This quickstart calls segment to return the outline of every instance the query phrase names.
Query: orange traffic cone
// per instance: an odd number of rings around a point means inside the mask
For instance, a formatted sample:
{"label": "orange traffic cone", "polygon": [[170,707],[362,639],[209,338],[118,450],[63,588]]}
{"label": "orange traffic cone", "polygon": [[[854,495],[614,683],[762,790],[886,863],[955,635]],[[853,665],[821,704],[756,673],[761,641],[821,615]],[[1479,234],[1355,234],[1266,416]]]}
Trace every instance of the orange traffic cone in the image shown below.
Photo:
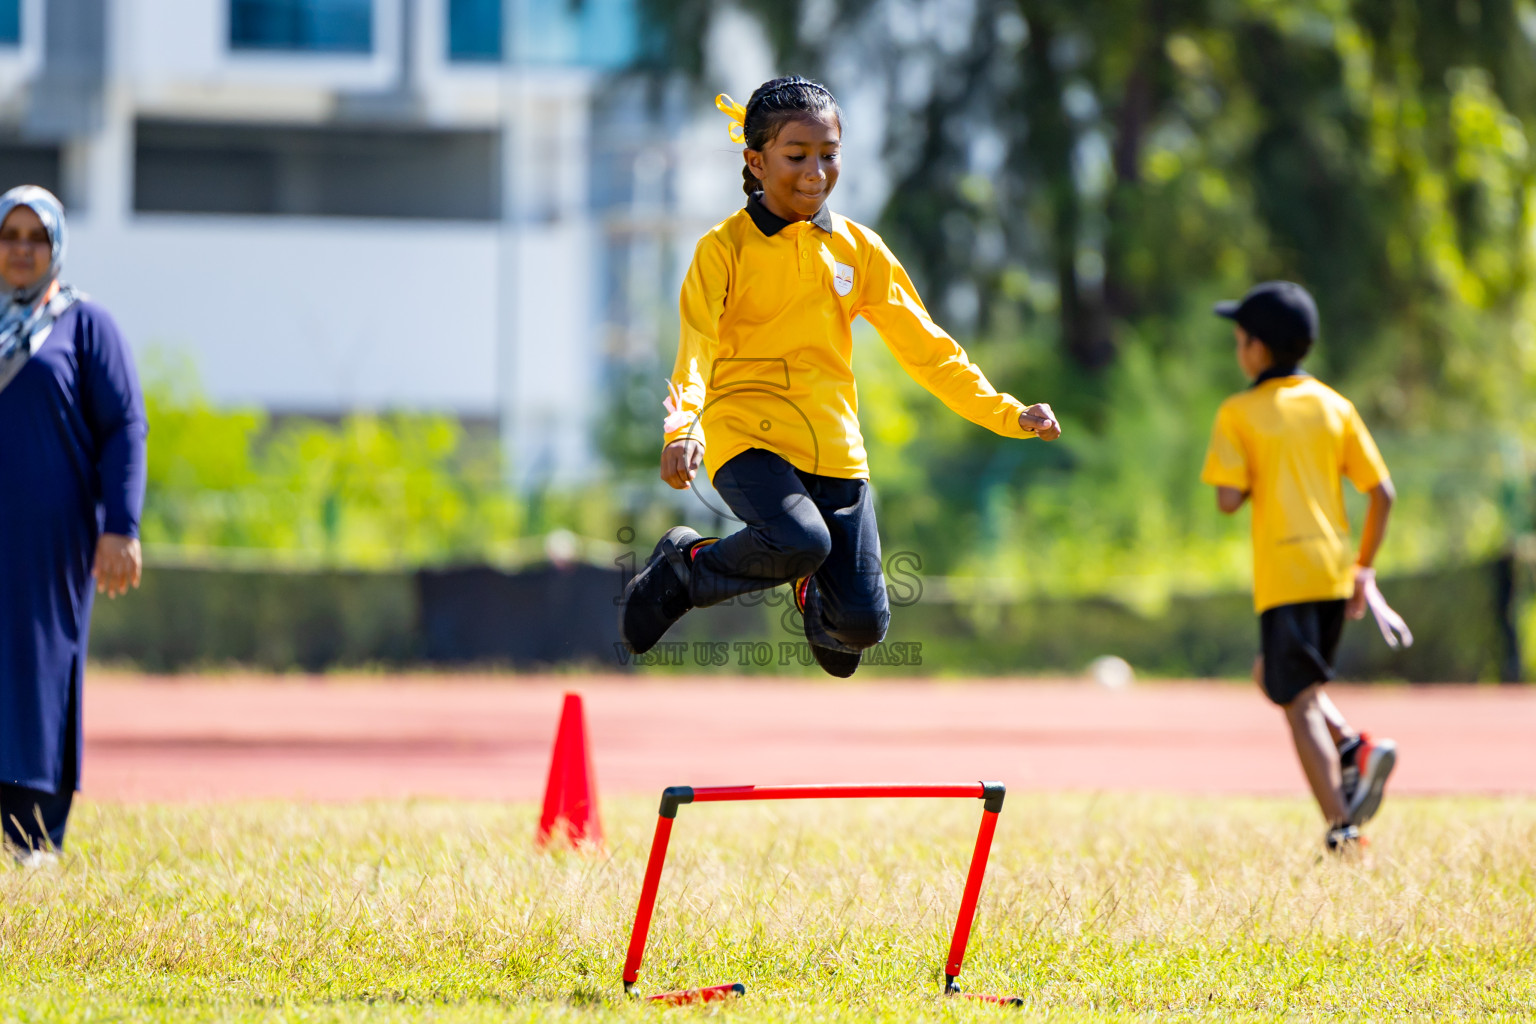
{"label": "orange traffic cone", "polygon": [[552,841],[564,840],[575,846],[600,846],[604,840],[598,812],[595,781],[587,739],[582,700],[579,694],[566,692],[556,736],[537,838],[537,845],[542,848]]}

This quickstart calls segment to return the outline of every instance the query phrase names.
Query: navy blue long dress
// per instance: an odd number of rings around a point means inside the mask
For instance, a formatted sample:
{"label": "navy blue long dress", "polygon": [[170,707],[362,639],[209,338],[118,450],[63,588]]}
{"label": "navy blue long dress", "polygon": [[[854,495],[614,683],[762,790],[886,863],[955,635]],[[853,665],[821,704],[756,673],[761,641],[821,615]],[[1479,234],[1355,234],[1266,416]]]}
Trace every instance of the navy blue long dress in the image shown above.
{"label": "navy blue long dress", "polygon": [[147,425],[137,377],[129,351],[114,321],[100,306],[81,300],[61,314],[46,339],[0,394],[0,783],[53,793],[78,786],[82,685],[94,588],[91,569],[100,532],[137,537],[145,485]]}

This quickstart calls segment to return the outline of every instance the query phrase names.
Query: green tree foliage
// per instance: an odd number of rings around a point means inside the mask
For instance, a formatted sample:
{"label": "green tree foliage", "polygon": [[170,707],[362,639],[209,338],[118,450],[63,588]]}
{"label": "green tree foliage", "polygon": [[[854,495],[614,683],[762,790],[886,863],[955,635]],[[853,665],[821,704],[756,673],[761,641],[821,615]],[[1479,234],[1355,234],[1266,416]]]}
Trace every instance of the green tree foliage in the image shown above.
{"label": "green tree foliage", "polygon": [[157,355],[146,367],[145,401],[151,426],[149,474],[142,533],[152,558],[228,556],[232,552],[261,550],[260,561],[278,557],[302,563],[372,567],[457,560],[480,561],[506,558],[524,524],[524,504],[504,487],[493,439],[474,440],[451,416],[354,414],[334,423],[302,418],[274,419],[249,409],[219,410],[205,401],[189,368]]}
{"label": "green tree foliage", "polygon": [[[1075,362],[1092,369],[1110,365],[1126,320],[1178,311],[1193,284],[1279,275],[1301,280],[1318,294],[1339,368],[1363,357],[1383,330],[1420,323],[1436,307],[1488,308],[1524,292],[1530,273],[1528,194],[1534,170],[1526,140],[1536,120],[1536,11],[1507,0],[1418,5],[1404,0],[1097,0],[914,0],[743,0],[738,6],[757,15],[784,66],[812,73],[834,71],[844,50],[858,46],[860,76],[882,82],[891,112],[885,147],[898,176],[882,224],[941,305],[975,306],[982,332],[1008,305],[1059,319],[1061,343]],[[698,73],[715,6],[688,0],[648,0],[658,22],[671,28],[673,60]]]}
{"label": "green tree foliage", "polygon": [[[928,399],[890,370],[876,344],[860,351],[861,407],[888,534],[917,540],[934,571],[970,571],[1086,588],[1234,584],[1246,574],[1245,522],[1218,517],[1197,478],[1210,421],[1222,396],[1241,387],[1226,326],[1210,316],[1210,303],[1271,277],[1302,281],[1318,296],[1324,335],[1308,366],[1354,399],[1378,433],[1403,490],[1388,563],[1455,561],[1498,545],[1525,494],[1536,427],[1528,396],[1536,379],[1533,231],[1536,227],[1536,6],[1522,0],[1093,0],[737,0],[764,28],[782,69],[821,76],[840,93],[878,87],[888,113],[884,146],[895,183],[878,225],[937,313],[1003,389],[1057,406],[1069,433],[1057,448],[1012,445],[932,414]],[[671,64],[702,80],[715,5],[689,0],[648,0]],[[707,82],[740,91],[756,83]],[[917,415],[923,431],[899,428]]]}

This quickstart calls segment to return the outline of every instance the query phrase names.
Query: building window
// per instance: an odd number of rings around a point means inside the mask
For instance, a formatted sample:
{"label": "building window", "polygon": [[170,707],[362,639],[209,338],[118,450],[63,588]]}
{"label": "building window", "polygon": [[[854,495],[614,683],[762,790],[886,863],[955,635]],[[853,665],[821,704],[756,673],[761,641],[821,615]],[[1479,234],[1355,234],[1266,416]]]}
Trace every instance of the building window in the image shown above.
{"label": "building window", "polygon": [[[135,125],[134,208],[139,212],[468,220],[494,220],[500,215],[500,137],[492,131],[348,126],[294,127],[140,119]],[[0,137],[0,180],[9,169],[4,142]]]}
{"label": "building window", "polygon": [[517,62],[538,66],[571,66],[613,70],[629,66],[639,53],[641,0],[512,0],[504,6],[503,0],[447,0],[448,58],[454,62],[494,63],[503,60],[504,13],[516,12],[514,24],[509,27],[519,40],[515,55]]}
{"label": "building window", "polygon": [[230,0],[230,48],[236,50],[291,51],[333,53],[370,53],[373,45],[373,0]]}
{"label": "building window", "polygon": [[502,16],[503,0],[448,0],[448,40],[449,58],[454,61],[500,61],[502,54]]}
{"label": "building window", "polygon": [[21,0],[0,0],[0,45],[17,46],[20,42],[20,12]]}
{"label": "building window", "polygon": [[57,194],[61,194],[61,154],[58,146],[26,142],[14,137],[0,137],[0,191],[5,191],[22,184],[38,185]]}

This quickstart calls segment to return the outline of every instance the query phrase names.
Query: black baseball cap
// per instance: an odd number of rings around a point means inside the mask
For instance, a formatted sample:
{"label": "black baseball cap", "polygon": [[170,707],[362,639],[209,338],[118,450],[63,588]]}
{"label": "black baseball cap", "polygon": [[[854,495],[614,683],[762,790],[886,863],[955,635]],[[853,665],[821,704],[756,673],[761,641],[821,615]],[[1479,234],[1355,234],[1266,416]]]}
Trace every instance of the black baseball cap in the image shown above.
{"label": "black baseball cap", "polygon": [[1234,321],[1246,331],[1262,341],[1278,356],[1286,354],[1304,355],[1316,338],[1319,327],[1319,316],[1313,297],[1301,285],[1285,281],[1269,281],[1255,286],[1239,301],[1225,301],[1215,304],[1214,311],[1217,315]]}

